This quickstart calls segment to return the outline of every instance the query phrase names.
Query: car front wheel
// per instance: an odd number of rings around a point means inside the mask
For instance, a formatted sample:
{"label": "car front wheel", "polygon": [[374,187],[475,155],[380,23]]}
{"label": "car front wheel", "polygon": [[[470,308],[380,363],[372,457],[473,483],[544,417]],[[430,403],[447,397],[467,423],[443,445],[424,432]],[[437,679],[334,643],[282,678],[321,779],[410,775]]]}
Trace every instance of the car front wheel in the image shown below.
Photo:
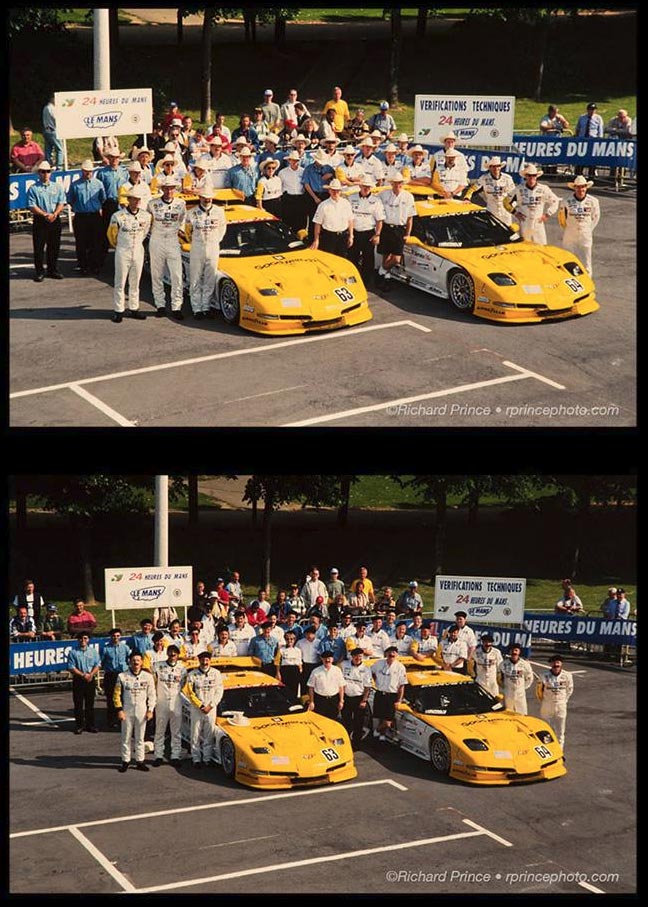
{"label": "car front wheel", "polygon": [[451,757],[450,745],[444,736],[440,734],[434,734],[430,741],[430,761],[432,766],[435,771],[441,774],[447,775],[450,771]]}
{"label": "car front wheel", "polygon": [[448,293],[450,301],[458,311],[472,313],[475,305],[475,292],[473,280],[468,273],[462,270],[455,270],[450,275],[448,279]]}
{"label": "car front wheel", "polygon": [[219,302],[222,315],[226,323],[233,325],[238,325],[240,318],[240,302],[238,289],[233,281],[226,277],[221,283],[219,289]]}
{"label": "car front wheel", "polygon": [[225,775],[229,778],[233,778],[236,771],[236,759],[234,746],[231,740],[227,737],[225,737],[222,742],[220,751],[222,768]]}

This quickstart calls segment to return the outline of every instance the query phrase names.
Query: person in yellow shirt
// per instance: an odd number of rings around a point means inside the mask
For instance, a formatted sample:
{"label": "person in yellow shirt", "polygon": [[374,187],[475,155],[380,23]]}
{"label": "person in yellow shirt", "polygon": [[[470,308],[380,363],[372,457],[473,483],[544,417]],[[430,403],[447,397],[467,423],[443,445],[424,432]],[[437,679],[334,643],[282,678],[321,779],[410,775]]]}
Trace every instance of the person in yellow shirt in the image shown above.
{"label": "person in yellow shirt", "polygon": [[336,133],[339,134],[344,131],[346,124],[351,120],[349,109],[347,103],[342,98],[342,89],[338,86],[333,87],[333,98],[327,101],[323,110],[324,117],[328,109],[333,109],[335,112],[333,127]]}
{"label": "person in yellow shirt", "polygon": [[372,581],[368,577],[368,571],[366,566],[361,566],[359,572],[359,577],[354,580],[351,586],[351,591],[355,593],[360,582],[364,584],[363,592],[368,596],[369,602],[373,604],[375,601],[375,595]]}

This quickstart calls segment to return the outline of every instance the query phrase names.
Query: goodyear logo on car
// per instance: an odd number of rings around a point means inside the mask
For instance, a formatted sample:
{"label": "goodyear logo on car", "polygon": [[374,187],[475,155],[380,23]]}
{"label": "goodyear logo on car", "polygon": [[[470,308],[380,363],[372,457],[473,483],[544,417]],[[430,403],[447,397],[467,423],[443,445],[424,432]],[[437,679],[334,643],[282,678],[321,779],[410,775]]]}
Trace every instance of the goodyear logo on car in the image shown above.
{"label": "goodyear logo on car", "polygon": [[145,601],[146,602],[155,600],[161,597],[165,591],[166,587],[163,585],[159,586],[154,586],[131,590],[130,595],[133,600],[139,602]]}

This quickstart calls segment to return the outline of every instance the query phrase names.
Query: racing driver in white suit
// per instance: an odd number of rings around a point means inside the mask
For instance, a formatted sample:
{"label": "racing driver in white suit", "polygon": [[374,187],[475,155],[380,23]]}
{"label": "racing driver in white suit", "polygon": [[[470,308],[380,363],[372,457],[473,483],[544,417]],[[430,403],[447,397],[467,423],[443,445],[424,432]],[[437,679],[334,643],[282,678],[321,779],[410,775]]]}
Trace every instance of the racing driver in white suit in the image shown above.
{"label": "racing driver in white suit", "polygon": [[574,191],[572,197],[561,199],[558,214],[558,222],[563,231],[563,247],[578,257],[590,275],[592,275],[592,256],[593,232],[600,219],[600,207],[598,199],[588,195],[588,189],[593,185],[592,181],[586,180],[584,176],[579,175],[567,186]]}
{"label": "racing driver in white suit", "polygon": [[136,652],[132,652],[129,659],[129,669],[119,674],[113,695],[113,703],[117,711],[117,717],[121,723],[121,765],[119,771],[124,773],[128,768],[131,757],[132,738],[135,738],[135,756],[137,770],[148,771],[149,767],[145,763],[145,736],[146,722],[152,719],[156,703],[155,681],[150,672],[143,670],[143,656]]}
{"label": "racing driver in white suit", "polygon": [[191,245],[190,260],[190,297],[192,310],[195,318],[200,320],[210,313],[210,301],[215,289],[221,240],[226,232],[226,220],[221,208],[213,204],[213,185],[208,181],[198,190],[199,204],[188,213],[185,224],[185,233]]}
{"label": "racing driver in white suit", "polygon": [[524,715],[528,714],[526,690],[533,684],[534,678],[533,671],[529,662],[521,658],[521,647],[517,644],[512,644],[509,648],[509,655],[503,661],[500,671],[505,701],[505,709]]}
{"label": "racing driver in white suit", "polygon": [[162,197],[153,199],[148,204],[148,210],[153,219],[149,244],[152,289],[156,308],[156,317],[162,317],[165,313],[165,290],[163,276],[166,265],[171,281],[171,308],[173,317],[182,321],[183,283],[181,249],[178,233],[184,228],[186,213],[186,205],[183,199],[175,196],[175,191],[179,183],[178,178],[173,174],[158,177],[158,186],[162,192]]}
{"label": "racing driver in white suit", "polygon": [[557,212],[560,200],[548,186],[537,181],[543,172],[533,164],[528,164],[520,173],[525,182],[517,186],[507,197],[507,203],[515,202],[514,215],[520,223],[520,233],[524,240],[538,244],[547,244],[547,239],[545,225],[546,220]]}
{"label": "racing driver in white suit", "polygon": [[182,703],[181,692],[186,681],[187,671],[183,664],[179,662],[180,649],[174,644],[169,644],[166,650],[167,660],[159,662],[155,665],[154,672],[156,683],[157,702],[154,747],[154,766],[160,766],[163,760],[166,729],[168,725],[170,732],[170,761],[172,765],[178,765],[181,757],[181,731]]}
{"label": "racing driver in white suit", "polygon": [[149,232],[152,220],[151,214],[147,211],[140,210],[141,200],[144,196],[144,188],[139,185],[133,185],[128,191],[127,206],[117,211],[112,215],[107,232],[108,241],[116,250],[115,254],[114,291],[113,295],[114,309],[111,321],[118,323],[122,321],[125,308],[125,286],[128,279],[128,312],[130,317],[141,320],[146,318],[145,313],[139,310],[139,288],[144,258],[143,243]]}
{"label": "racing driver in white suit", "polygon": [[203,764],[209,764],[212,759],[214,743],[216,712],[223,695],[223,684],[221,672],[210,665],[210,652],[203,651],[198,655],[199,667],[189,671],[183,692],[191,702],[191,756],[194,767],[201,767],[201,759]]}
{"label": "racing driver in white suit", "polygon": [[567,714],[567,703],[573,693],[573,679],[571,673],[562,670],[562,659],[559,655],[555,655],[550,659],[551,669],[542,674],[537,686],[537,693],[541,701],[540,717],[549,723],[556,734],[559,744],[564,747],[566,718]]}

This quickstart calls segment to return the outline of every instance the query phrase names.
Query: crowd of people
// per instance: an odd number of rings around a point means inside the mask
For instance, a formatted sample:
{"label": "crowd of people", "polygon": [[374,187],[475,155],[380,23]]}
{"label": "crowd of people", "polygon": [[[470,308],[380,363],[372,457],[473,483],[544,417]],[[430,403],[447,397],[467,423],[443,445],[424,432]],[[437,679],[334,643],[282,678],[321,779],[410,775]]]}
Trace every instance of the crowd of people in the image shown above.
{"label": "crowd of people", "polygon": [[[580,167],[568,185],[573,194],[561,199],[541,179],[544,171],[529,162],[521,171],[524,182],[516,186],[498,154],[489,157],[485,174],[471,182],[466,159],[452,130],[442,137],[442,148],[433,154],[399,132],[385,100],[368,120],[362,108],[352,116],[339,86],[335,86],[317,124],[293,88],[280,106],[270,88],[252,114],[244,113],[231,131],[220,112],[209,129],[197,128],[173,101],[164,117],[156,122],[153,133],[140,135],[126,154],[115,136],[96,140],[92,157],[81,162],[82,176],[65,193],[61,185],[51,180],[53,165],[26,128],[11,152],[12,165],[22,172],[35,170],[39,181],[28,190],[27,204],[33,215],[34,281],[63,278],[58,264],[61,236],[60,214],[68,203],[72,211],[78,274],[99,274],[112,247],[115,251],[112,322],[121,323],[125,314],[140,321],[147,317],[140,307],[140,283],[148,241],[156,316],[163,317],[167,310],[163,274],[169,274],[171,317],[182,321],[183,280],[181,242],[191,243],[189,289],[192,314],[198,320],[215,315],[210,303],[215,287],[221,243],[227,227],[217,191],[232,189],[240,200],[280,218],[311,247],[349,258],[358,268],[367,287],[388,291],[393,268],[400,265],[416,212],[412,187],[427,187],[439,197],[461,200],[481,197],[486,207],[507,224],[517,221],[523,240],[546,245],[546,220],[557,214],[564,247],[579,257],[591,275],[593,233],[601,216],[599,201],[588,193],[594,180],[585,178]],[[576,135],[631,135],[632,122],[623,109],[605,127],[592,102],[576,125]],[[570,125],[553,104],[539,124],[542,134],[565,134]],[[48,158],[58,160],[52,104],[42,115],[49,128]],[[188,209],[182,194],[193,196],[198,203]]]}

